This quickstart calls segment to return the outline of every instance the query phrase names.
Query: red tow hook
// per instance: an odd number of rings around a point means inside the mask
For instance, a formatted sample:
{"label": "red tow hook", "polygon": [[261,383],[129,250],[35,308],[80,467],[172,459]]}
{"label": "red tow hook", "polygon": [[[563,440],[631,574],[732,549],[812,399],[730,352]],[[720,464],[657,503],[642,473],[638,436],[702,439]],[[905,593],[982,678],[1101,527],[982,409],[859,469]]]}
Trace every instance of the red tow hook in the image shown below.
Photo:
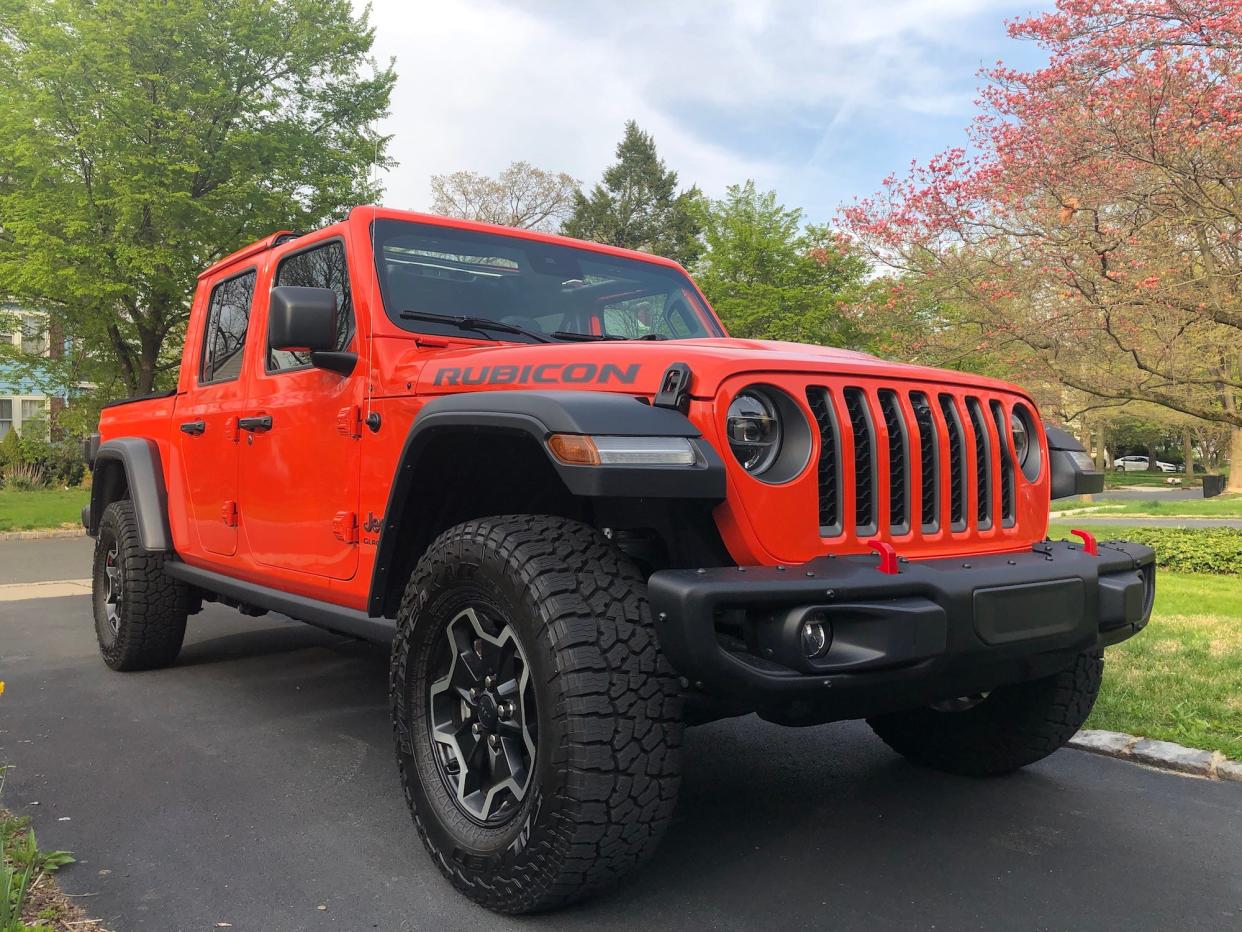
{"label": "red tow hook", "polygon": [[1080,538],[1083,542],[1083,549],[1086,554],[1093,556],[1099,556],[1099,551],[1097,541],[1093,534],[1088,531],[1080,529],[1071,529],[1071,534]]}
{"label": "red tow hook", "polygon": [[880,562],[877,568],[880,572],[892,575],[898,574],[898,559],[896,551],[892,544],[878,539],[873,539],[866,542],[872,551],[880,555]]}

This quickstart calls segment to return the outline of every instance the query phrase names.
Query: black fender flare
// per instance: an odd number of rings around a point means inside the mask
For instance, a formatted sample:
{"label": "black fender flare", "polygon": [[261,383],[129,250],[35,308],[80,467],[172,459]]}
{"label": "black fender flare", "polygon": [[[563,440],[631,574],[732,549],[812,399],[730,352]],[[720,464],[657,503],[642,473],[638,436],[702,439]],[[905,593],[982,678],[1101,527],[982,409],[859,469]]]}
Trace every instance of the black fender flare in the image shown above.
{"label": "black fender flare", "polygon": [[[423,406],[409,431],[392,482],[377,551],[368,604],[372,614],[378,613],[383,603],[388,571],[395,561],[399,538],[399,526],[413,483],[413,476],[420,454],[438,437],[450,432],[503,433],[529,436],[536,442],[571,495],[589,498],[662,498],[718,502],[726,498],[725,464],[712,446],[682,412],[651,405],[631,395],[604,392],[566,391],[495,390],[464,393],[433,398]],[[563,464],[548,451],[546,438],[557,433],[605,436],[684,437],[696,448],[698,461],[694,466],[580,466]]]}
{"label": "black fender flare", "polygon": [[82,520],[90,536],[97,536],[101,516],[106,507],[119,497],[116,481],[107,478],[113,469],[123,472],[135,513],[141,546],[149,552],[168,552],[172,550],[172,539],[168,521],[167,496],[158,445],[150,439],[138,437],[121,437],[100,444],[94,456],[91,501]]}

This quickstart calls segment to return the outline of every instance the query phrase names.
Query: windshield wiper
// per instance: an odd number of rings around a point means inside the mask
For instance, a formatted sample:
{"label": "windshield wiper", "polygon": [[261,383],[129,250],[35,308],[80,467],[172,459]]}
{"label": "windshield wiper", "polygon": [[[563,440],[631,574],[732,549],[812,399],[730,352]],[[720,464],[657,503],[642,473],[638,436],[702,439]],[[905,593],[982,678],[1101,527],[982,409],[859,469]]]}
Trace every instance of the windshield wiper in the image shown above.
{"label": "windshield wiper", "polygon": [[655,332],[636,337],[631,337],[615,334],[596,334],[557,330],[553,331],[550,335],[559,339],[583,341],[602,341],[661,340],[669,339],[666,335]]}
{"label": "windshield wiper", "polygon": [[449,324],[463,330],[483,332],[492,331],[525,336],[541,343],[552,343],[550,339],[544,335],[507,323],[479,317],[441,314],[411,310],[401,310],[398,316],[403,319]]}

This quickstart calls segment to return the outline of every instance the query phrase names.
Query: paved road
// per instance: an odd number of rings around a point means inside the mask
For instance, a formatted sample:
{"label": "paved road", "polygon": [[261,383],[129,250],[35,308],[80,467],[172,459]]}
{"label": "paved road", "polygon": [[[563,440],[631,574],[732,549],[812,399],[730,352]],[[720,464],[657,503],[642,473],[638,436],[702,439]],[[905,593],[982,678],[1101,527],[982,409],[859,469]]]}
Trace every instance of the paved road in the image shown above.
{"label": "paved road", "polygon": [[[922,771],[893,756],[859,724],[791,731],[748,719],[705,726],[690,732],[682,798],[671,833],[653,865],[620,889],[587,905],[540,919],[510,922],[478,910],[449,888],[422,853],[397,789],[386,708],[385,652],[273,617],[250,619],[213,607],[196,618],[178,666],[150,674],[109,673],[97,659],[85,596],[0,604],[0,678],[9,682],[0,704],[0,758],[16,765],[5,791],[8,805],[33,815],[42,844],[73,849],[81,860],[62,874],[62,885],[111,929],[207,929],[226,921],[236,930],[364,929],[895,928],[1146,929],[1239,927],[1242,914],[1242,786],[1179,777],[1069,750],[1010,778],[978,782]],[[64,576],[80,577],[79,551],[62,543]]]}
{"label": "paved road", "polygon": [[87,536],[66,538],[0,541],[0,585],[90,577],[94,541]]}

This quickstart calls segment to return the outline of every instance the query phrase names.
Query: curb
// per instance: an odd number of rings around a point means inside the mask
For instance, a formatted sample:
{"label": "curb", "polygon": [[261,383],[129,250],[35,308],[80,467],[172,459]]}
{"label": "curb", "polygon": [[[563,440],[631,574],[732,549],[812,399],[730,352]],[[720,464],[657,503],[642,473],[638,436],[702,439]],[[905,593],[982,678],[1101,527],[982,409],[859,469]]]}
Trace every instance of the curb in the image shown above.
{"label": "curb", "polygon": [[1093,753],[1172,771],[1210,779],[1242,783],[1242,763],[1229,760],[1219,752],[1188,748],[1176,743],[1143,738],[1123,733],[1089,729],[1080,731],[1068,742],[1067,746]]}
{"label": "curb", "polygon": [[62,529],[51,529],[18,531],[0,532],[0,542],[18,540],[65,539],[86,536],[85,528],[64,528]]}

